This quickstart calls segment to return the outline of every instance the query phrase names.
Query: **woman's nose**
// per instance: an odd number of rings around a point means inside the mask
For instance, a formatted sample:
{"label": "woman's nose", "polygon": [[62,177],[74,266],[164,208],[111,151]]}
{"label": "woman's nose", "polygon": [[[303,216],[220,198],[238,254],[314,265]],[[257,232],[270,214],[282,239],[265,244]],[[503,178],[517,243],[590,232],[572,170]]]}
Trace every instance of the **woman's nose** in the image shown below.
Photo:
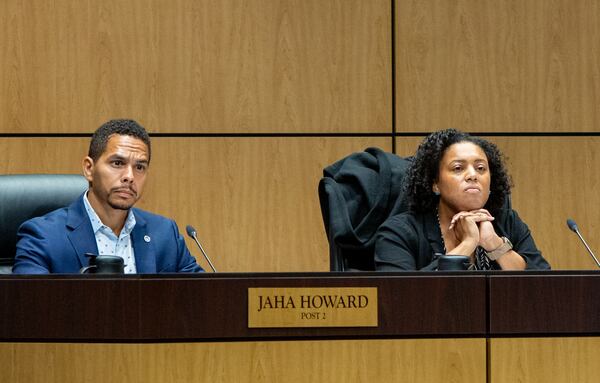
{"label": "woman's nose", "polygon": [[466,179],[469,180],[476,180],[477,178],[477,171],[472,167],[468,167],[466,173]]}

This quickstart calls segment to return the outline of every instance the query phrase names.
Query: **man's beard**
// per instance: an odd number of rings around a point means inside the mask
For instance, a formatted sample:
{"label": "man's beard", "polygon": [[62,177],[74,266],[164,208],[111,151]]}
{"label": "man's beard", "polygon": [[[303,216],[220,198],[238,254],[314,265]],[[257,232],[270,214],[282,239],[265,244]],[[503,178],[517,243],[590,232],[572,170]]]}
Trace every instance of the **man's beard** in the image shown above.
{"label": "man's beard", "polygon": [[110,195],[107,202],[113,209],[124,210],[129,210],[137,201],[137,195],[132,196],[133,200],[134,201],[130,202],[118,199],[114,200]]}

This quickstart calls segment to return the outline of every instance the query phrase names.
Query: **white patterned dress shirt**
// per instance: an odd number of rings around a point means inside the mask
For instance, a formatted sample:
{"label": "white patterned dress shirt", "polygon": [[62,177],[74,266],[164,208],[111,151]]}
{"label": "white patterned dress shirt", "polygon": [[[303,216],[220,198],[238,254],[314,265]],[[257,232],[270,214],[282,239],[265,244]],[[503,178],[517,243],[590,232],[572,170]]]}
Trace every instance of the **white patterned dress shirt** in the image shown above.
{"label": "white patterned dress shirt", "polygon": [[133,274],[137,272],[136,267],[133,247],[131,241],[131,233],[136,223],[133,213],[130,209],[124,226],[120,233],[119,237],[107,226],[102,222],[92,207],[87,197],[87,191],[84,195],[84,205],[91,222],[92,227],[95,237],[98,249],[99,255],[115,255],[124,259],[125,269],[125,274]]}

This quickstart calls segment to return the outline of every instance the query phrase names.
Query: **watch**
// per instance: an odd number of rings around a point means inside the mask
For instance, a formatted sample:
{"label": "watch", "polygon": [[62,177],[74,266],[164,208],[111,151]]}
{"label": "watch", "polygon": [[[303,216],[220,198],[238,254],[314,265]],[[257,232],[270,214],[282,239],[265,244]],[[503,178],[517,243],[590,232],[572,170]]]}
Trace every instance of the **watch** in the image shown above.
{"label": "watch", "polygon": [[505,237],[500,237],[503,241],[503,243],[497,248],[492,251],[486,251],[486,254],[489,259],[495,261],[499,259],[502,256],[511,250],[512,250],[513,246],[511,242]]}

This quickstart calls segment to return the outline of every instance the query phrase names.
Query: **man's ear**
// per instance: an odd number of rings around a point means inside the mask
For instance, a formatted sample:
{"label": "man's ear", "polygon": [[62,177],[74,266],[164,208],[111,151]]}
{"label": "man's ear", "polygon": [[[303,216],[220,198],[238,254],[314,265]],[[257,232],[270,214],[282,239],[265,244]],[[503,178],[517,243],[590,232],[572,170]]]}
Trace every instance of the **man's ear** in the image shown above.
{"label": "man's ear", "polygon": [[82,168],[84,177],[89,181],[87,182],[92,182],[93,177],[92,177],[94,166],[94,162],[92,158],[88,156],[86,156],[83,160],[82,164]]}

